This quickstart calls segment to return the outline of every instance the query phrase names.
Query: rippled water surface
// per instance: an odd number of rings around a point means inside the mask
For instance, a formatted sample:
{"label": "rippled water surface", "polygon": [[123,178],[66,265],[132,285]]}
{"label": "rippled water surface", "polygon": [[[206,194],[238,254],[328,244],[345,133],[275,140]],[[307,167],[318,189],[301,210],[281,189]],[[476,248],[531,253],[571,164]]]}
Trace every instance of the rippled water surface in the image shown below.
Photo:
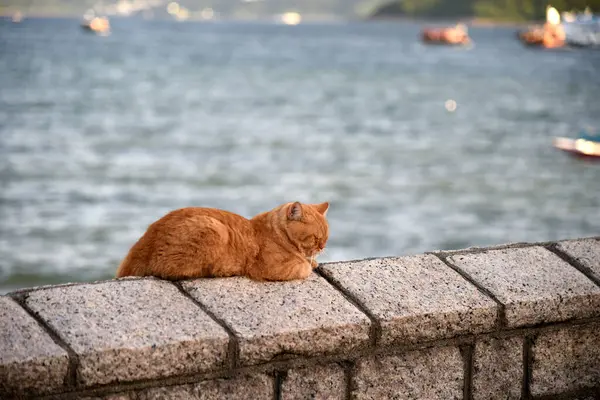
{"label": "rippled water surface", "polygon": [[[411,253],[517,241],[540,241],[600,234],[600,166],[575,160],[551,148],[552,136],[574,136],[582,125],[600,126],[600,51],[543,51],[524,48],[515,40],[514,29],[471,28],[476,47],[468,49],[423,46],[418,40],[417,24],[361,23],[287,26],[253,23],[186,23],[115,20],[111,36],[102,37],[85,34],[74,20],[29,20],[20,24],[0,23],[0,291],[47,283],[111,278],[121,258],[149,224],[170,210],[190,205],[220,207],[249,216],[286,201],[330,201],[331,238],[324,261]],[[457,101],[457,111],[448,113],[443,104],[450,99]]]}

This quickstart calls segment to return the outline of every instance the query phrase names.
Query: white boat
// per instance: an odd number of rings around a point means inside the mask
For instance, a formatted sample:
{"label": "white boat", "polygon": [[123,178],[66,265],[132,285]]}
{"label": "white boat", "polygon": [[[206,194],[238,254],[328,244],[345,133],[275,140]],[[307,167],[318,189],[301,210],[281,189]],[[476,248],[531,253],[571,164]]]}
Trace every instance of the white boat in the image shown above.
{"label": "white boat", "polygon": [[586,47],[591,46],[600,46],[600,15],[594,15],[588,8],[586,11],[581,13],[566,12],[562,13],[562,23],[566,36],[566,41],[569,45],[576,46],[582,46]]}

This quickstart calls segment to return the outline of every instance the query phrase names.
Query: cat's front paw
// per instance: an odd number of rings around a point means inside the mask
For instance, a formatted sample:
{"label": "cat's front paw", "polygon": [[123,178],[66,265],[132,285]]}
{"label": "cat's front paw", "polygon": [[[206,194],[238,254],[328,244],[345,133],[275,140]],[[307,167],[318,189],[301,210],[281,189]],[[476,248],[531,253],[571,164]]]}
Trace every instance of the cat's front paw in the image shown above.
{"label": "cat's front paw", "polygon": [[314,268],[318,267],[319,263],[314,259],[310,259],[309,262],[312,268],[314,269]]}

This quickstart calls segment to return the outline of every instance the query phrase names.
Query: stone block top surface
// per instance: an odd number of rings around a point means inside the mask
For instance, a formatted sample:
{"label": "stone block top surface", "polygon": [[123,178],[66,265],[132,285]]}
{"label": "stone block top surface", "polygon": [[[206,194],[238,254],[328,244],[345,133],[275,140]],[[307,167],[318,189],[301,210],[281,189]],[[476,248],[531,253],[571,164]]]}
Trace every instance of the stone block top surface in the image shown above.
{"label": "stone block top surface", "polygon": [[313,274],[304,281],[276,282],[257,282],[242,277],[192,280],[183,283],[183,287],[194,297],[231,328],[239,340],[240,355],[240,364],[245,365],[255,364],[268,361],[279,355],[284,356],[288,354],[311,356],[341,352],[347,352],[367,345],[369,341],[370,320],[333,287],[320,276]]}
{"label": "stone block top surface", "polygon": [[152,378],[219,369],[225,365],[229,337],[226,331],[215,322],[197,305],[183,294],[171,283],[154,279],[114,281],[98,284],[60,287],[31,292],[26,300],[29,307],[39,315],[78,354],[79,362],[77,373],[78,384],[84,385],[105,384],[110,382]]}
{"label": "stone block top surface", "polygon": [[523,248],[510,248],[471,254],[453,255],[448,259],[454,264],[470,275],[473,279],[488,290],[505,306],[506,322],[509,327],[525,326],[545,322],[561,321],[573,318],[582,318],[600,315],[600,288],[583,274],[551,252],[542,247],[534,246]]}
{"label": "stone block top surface", "polygon": [[34,318],[29,315],[24,309],[11,298],[4,296],[0,296],[0,395],[3,391],[20,393],[47,392],[62,386],[67,374],[69,360],[67,352],[54,342]]}
{"label": "stone block top surface", "polygon": [[0,365],[5,365],[15,362],[19,362],[39,357],[62,358],[67,356],[67,352],[58,345],[52,339],[37,322],[34,318],[29,315],[24,309],[11,298],[4,296],[0,296],[0,337]]}
{"label": "stone block top surface", "polygon": [[557,248],[575,259],[590,271],[593,277],[600,283],[600,239],[590,238],[586,239],[570,240],[557,243]]}
{"label": "stone block top surface", "polygon": [[474,286],[445,264],[434,255],[421,255],[407,257],[374,259],[361,261],[324,264],[320,270],[360,302],[377,318],[381,325],[381,342],[386,345],[395,342],[415,342],[421,340],[433,340],[468,333],[477,333],[492,330],[497,320],[497,304],[482,293]]}

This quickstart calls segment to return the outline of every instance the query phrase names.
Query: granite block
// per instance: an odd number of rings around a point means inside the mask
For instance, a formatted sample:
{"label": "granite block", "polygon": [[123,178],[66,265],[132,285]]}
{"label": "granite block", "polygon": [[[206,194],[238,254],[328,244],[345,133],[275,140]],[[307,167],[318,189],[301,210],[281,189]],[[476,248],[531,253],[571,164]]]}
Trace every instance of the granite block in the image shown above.
{"label": "granite block", "polygon": [[509,337],[507,338],[488,338],[480,339],[476,342],[473,354],[473,361],[472,384],[473,400],[515,400],[521,397],[523,377],[523,337]]}
{"label": "granite block", "polygon": [[0,296],[0,399],[3,393],[12,393],[16,395],[36,394],[52,392],[61,389],[67,377],[69,361],[67,352],[54,342],[47,332],[18,304],[11,298],[4,296]]}
{"label": "granite block", "polygon": [[44,319],[77,354],[79,360],[77,374],[78,383],[83,386],[165,377],[221,369],[225,367],[229,338],[225,330],[216,323],[191,300],[185,296],[171,283],[154,279],[111,281],[100,284],[51,288],[31,293],[27,300],[28,306]]}
{"label": "granite block", "polygon": [[321,271],[362,303],[379,321],[382,329],[381,344],[425,341],[451,337],[463,334],[485,332],[493,329],[497,319],[497,304],[432,254],[406,257],[373,259],[369,260],[325,264],[320,267]]}
{"label": "granite block", "polygon": [[184,282],[183,287],[195,298],[226,323],[234,332],[238,339],[240,351],[240,364],[245,365],[256,364],[271,360],[278,356],[313,356],[341,352],[345,353],[368,345],[369,339],[370,320],[320,276],[313,274],[307,280],[284,282],[259,282],[240,277],[213,279],[201,279]]}
{"label": "granite block", "polygon": [[531,349],[532,355],[532,374],[530,387],[532,395],[536,396],[545,395],[555,395],[561,393],[600,386],[600,323],[596,323],[585,326],[574,326],[554,331],[543,332],[535,339]]}
{"label": "granite block", "polygon": [[551,252],[542,247],[533,246],[524,248],[511,248],[472,254],[453,255],[449,260],[472,277],[477,282],[488,290],[505,306],[506,324],[510,327],[524,326],[600,315],[600,289],[583,274]]}
{"label": "granite block", "polygon": [[600,282],[600,240],[593,238],[585,238],[587,239],[582,239],[563,241],[557,243],[556,248],[570,256],[583,265],[598,282]]}
{"label": "granite block", "polygon": [[230,379],[218,379],[192,384],[149,389],[141,391],[137,393],[137,400],[220,400],[224,399],[231,400],[247,400],[251,399],[262,400],[270,400],[274,398],[274,382],[272,377],[262,374],[242,376]]}
{"label": "granite block", "polygon": [[438,347],[424,350],[414,351],[395,356],[374,356],[358,361],[353,382],[353,399],[357,400],[368,399],[400,399],[407,400],[411,399],[446,400],[463,398],[464,374],[464,366],[462,357],[457,347]]}
{"label": "granite block", "polygon": [[346,377],[344,369],[339,364],[329,364],[331,365],[309,367],[289,370],[285,378],[282,383],[281,396],[281,400],[301,400],[305,399],[322,400],[344,400],[346,397]]}

